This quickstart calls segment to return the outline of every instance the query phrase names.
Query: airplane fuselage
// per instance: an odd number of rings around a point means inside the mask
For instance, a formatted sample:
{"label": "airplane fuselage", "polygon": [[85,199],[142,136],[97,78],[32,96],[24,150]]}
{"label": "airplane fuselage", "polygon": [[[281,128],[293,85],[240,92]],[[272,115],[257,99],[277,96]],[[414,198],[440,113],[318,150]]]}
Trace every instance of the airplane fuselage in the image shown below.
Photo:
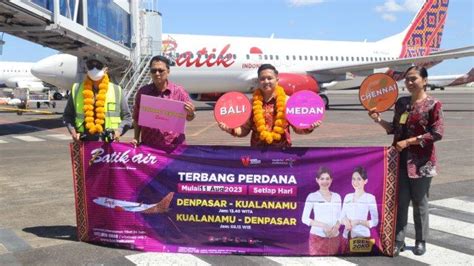
{"label": "airplane fuselage", "polygon": [[[184,35],[180,34],[163,34],[163,54],[175,59],[176,65],[172,67],[170,79],[182,85],[191,93],[223,92],[233,90],[246,91],[256,84],[251,79],[256,77],[256,70],[262,63],[271,63],[281,72],[287,72],[305,74],[307,69],[336,67],[342,65],[359,64],[365,62],[372,62],[383,61],[397,58],[397,55],[389,51],[397,51],[401,49],[386,49],[390,47],[379,47],[377,43],[357,42],[344,42],[259,38],[241,37],[214,36]],[[321,83],[334,81],[338,78],[333,75],[315,75],[316,80]],[[346,79],[344,75],[340,80]]]}

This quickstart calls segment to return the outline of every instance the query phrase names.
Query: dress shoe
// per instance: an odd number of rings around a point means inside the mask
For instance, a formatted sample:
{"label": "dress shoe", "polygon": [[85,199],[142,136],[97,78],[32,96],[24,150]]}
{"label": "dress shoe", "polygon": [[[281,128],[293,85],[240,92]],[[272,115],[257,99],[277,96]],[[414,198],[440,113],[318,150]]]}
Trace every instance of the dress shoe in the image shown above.
{"label": "dress shoe", "polygon": [[404,251],[405,247],[405,242],[401,241],[396,241],[394,249],[394,254],[392,255],[397,256],[399,256],[399,253],[403,251]]}
{"label": "dress shoe", "polygon": [[426,248],[425,241],[416,241],[415,246],[413,250],[413,253],[416,255],[422,255],[426,252]]}

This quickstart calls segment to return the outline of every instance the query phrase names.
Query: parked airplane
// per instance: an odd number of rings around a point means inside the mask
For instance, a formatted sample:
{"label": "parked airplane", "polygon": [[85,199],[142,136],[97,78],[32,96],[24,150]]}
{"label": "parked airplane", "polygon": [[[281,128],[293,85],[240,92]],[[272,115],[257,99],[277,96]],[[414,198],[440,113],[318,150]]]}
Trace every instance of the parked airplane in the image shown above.
{"label": "parked airplane", "polygon": [[40,89],[44,89],[45,87],[42,81],[38,78],[31,74],[31,68],[34,63],[22,62],[1,62],[0,67],[0,85],[5,86],[11,88],[19,88],[17,87],[25,88]]}
{"label": "parked airplane", "polygon": [[[31,70],[35,63],[27,62],[1,62],[0,67],[0,86],[1,86],[13,89],[18,88],[26,88],[30,90],[35,92],[47,90],[50,90],[51,88],[49,84],[45,84],[42,80],[33,75]],[[52,96],[56,99],[62,98],[62,96],[59,92],[55,92]]]}
{"label": "parked airplane", "polygon": [[[375,42],[353,42],[238,37],[173,34],[163,34],[163,54],[173,59],[174,65],[171,70],[170,80],[182,85],[197,98],[204,96],[218,96],[216,92],[239,91],[247,92],[252,90],[256,83],[256,70],[262,63],[273,63],[280,72],[280,83],[289,95],[296,91],[303,90],[321,91],[323,99],[328,103],[328,99],[324,92],[328,89],[358,87],[366,76],[372,73],[388,72],[398,79],[402,78],[401,73],[412,64],[424,65],[429,67],[444,60],[474,55],[474,47],[440,51],[440,47],[449,1],[427,0],[408,27],[403,32]],[[65,60],[72,60],[68,55],[57,55],[55,59],[39,61],[34,68],[35,75],[52,84],[60,77],[64,77],[64,73],[57,72],[57,68],[50,68],[51,60],[58,61],[61,57]],[[63,62],[63,66],[78,67],[77,60],[72,62]],[[73,74],[78,72],[77,68],[67,73]]]}
{"label": "parked airplane", "polygon": [[473,82],[474,82],[474,68],[472,68],[469,72],[465,74],[449,75],[433,76],[429,77],[429,82],[428,87],[430,87],[432,91],[438,88],[442,90],[444,90],[445,87],[450,86],[457,86],[467,84]]}

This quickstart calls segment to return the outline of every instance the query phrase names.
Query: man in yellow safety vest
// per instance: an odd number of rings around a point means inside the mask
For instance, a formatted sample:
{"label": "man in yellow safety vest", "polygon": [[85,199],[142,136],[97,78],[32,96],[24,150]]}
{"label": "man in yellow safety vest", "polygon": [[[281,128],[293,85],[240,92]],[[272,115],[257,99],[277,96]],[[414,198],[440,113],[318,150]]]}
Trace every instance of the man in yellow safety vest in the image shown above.
{"label": "man in yellow safety vest", "polygon": [[107,140],[112,134],[115,141],[118,141],[120,137],[131,127],[132,121],[130,111],[125,98],[122,94],[122,89],[117,85],[111,82],[107,73],[109,68],[106,65],[107,59],[99,55],[93,55],[86,58],[86,62],[87,74],[82,83],[74,83],[64,111],[63,120],[74,141],[87,140]]}

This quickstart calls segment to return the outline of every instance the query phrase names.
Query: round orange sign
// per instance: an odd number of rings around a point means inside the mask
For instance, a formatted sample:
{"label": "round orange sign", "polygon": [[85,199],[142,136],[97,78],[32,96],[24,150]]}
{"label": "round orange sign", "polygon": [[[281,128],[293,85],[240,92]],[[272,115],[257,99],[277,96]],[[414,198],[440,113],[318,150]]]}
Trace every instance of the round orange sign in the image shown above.
{"label": "round orange sign", "polygon": [[393,78],[386,74],[381,73],[377,73],[369,76],[363,81],[360,87],[359,92],[359,99],[361,103],[365,109],[370,110],[374,109],[378,112],[383,112],[389,109],[396,101],[398,97],[398,87],[397,83]]}

